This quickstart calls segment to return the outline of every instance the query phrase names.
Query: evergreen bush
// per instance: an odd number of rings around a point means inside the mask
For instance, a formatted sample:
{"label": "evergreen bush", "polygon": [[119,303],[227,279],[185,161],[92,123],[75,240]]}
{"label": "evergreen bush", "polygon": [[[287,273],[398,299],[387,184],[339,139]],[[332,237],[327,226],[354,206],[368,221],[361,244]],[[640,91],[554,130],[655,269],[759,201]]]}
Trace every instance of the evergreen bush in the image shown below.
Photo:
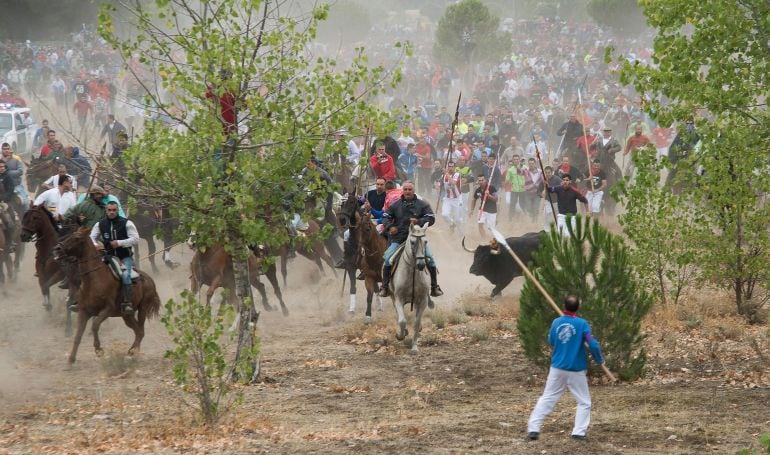
{"label": "evergreen bush", "polygon": [[[549,294],[560,304],[564,297],[571,294],[577,296],[581,303],[579,315],[590,323],[594,335],[601,344],[608,368],[624,380],[632,380],[642,375],[646,359],[641,343],[644,337],[640,332],[642,320],[651,308],[652,298],[635,280],[628,250],[621,238],[613,234],[599,224],[597,220],[578,216],[574,228],[567,222],[571,236],[565,237],[554,230],[547,233],[539,250],[534,254],[535,262],[539,266],[530,270]],[[549,366],[551,349],[547,342],[547,335],[553,320],[557,315],[533,283],[527,280],[524,285],[520,300],[520,315],[516,324],[525,354],[535,364],[545,367]]]}

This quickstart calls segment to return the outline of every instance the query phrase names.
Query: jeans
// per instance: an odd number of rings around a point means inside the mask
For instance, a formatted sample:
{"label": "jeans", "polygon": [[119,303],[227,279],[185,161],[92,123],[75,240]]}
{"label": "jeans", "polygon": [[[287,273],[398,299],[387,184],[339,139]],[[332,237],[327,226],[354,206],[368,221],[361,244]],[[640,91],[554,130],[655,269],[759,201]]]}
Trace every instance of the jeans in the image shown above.
{"label": "jeans", "polygon": [[19,195],[22,201],[23,206],[25,210],[28,208],[29,204],[29,198],[27,193],[23,186],[24,185],[19,184],[14,187],[14,192]]}
{"label": "jeans", "polygon": [[122,263],[125,268],[125,270],[122,275],[121,280],[123,285],[132,285],[131,278],[131,274],[133,267],[133,258],[130,256],[122,259]]}
{"label": "jeans", "polygon": [[[392,266],[391,261],[392,256],[401,244],[396,242],[391,242],[388,248],[384,254],[384,264],[388,267]],[[432,254],[428,245],[426,243],[425,250],[425,255],[428,262],[428,267],[434,267],[436,266],[434,258]]]}

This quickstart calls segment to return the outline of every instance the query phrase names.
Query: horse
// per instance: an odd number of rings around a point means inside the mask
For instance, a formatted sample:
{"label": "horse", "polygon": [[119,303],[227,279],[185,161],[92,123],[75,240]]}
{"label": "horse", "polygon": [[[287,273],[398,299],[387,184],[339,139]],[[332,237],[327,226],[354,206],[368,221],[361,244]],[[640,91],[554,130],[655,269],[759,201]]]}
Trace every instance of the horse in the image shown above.
{"label": "horse", "polygon": [[[179,225],[178,219],[170,217],[167,209],[146,203],[138,202],[136,211],[131,217],[141,237],[146,240],[148,248],[148,255],[153,272],[157,274],[158,270],[155,260],[156,251],[155,238],[157,233],[164,244],[164,250],[163,259],[166,266],[172,269],[179,265],[170,259],[170,253],[167,249],[171,248],[173,244],[173,232]],[[139,255],[137,250],[136,254],[138,262]]]}
{"label": "horse", "polygon": [[[350,280],[350,303],[349,312],[354,313],[356,304],[356,282],[355,271],[360,268],[364,275],[365,287],[367,291],[367,304],[365,316],[367,322],[371,320],[371,314],[372,300],[375,293],[379,292],[379,284],[382,280],[381,273],[384,252],[387,248],[387,243],[383,237],[379,235],[371,222],[371,214],[367,211],[363,216],[358,209],[357,198],[349,194],[346,200],[342,205],[338,218],[340,226],[349,230],[349,237],[346,245],[345,264],[346,272]],[[377,296],[381,310],[382,304],[381,298]]]}
{"label": "horse", "polygon": [[[5,234],[1,228],[0,231],[0,285],[5,285],[5,278],[4,265],[7,270],[10,280],[13,280],[13,266],[11,258],[11,254],[7,250],[7,245],[10,241],[6,242]],[[7,295],[7,290],[5,286],[2,286],[3,295]]]}
{"label": "horse", "polygon": [[[52,308],[50,301],[50,287],[63,279],[67,277],[62,269],[62,265],[54,259],[53,251],[58,239],[59,235],[54,217],[43,205],[34,206],[24,213],[22,220],[21,233],[20,237],[23,243],[34,241],[37,250],[36,255],[35,268],[40,289],[43,296],[43,307],[50,312]],[[73,301],[75,291],[80,283],[69,281],[68,304]],[[70,336],[72,329],[71,313],[67,309],[66,316],[65,336]]]}
{"label": "horse", "polygon": [[425,238],[427,226],[410,225],[409,233],[400,256],[396,259],[393,265],[392,278],[390,283],[391,297],[398,316],[398,326],[395,337],[401,342],[408,335],[406,318],[404,312],[404,305],[411,303],[415,310],[414,329],[411,345],[411,354],[418,354],[418,339],[421,328],[421,319],[426,306],[432,305],[430,301],[430,279],[427,271],[426,250],[427,241]]}
{"label": "horse", "polygon": [[77,330],[68,360],[70,364],[75,362],[78,348],[89,319],[94,318],[92,325],[95,353],[99,356],[103,355],[98,333],[101,324],[109,317],[122,317],[124,323],[134,331],[134,340],[128,352],[128,356],[139,352],[144,333],[144,324],[146,319],[158,316],[161,304],[154,281],[146,272],[138,271],[139,276],[133,286],[132,305],[136,310],[136,315],[123,315],[118,302],[121,296],[121,283],[106,264],[102,261],[102,254],[96,250],[90,238],[88,229],[84,228],[73,233],[56,245],[54,255],[60,260],[65,256],[71,256],[77,259],[81,272],[81,285],[79,289],[78,300],[79,305]]}
{"label": "horse", "polygon": [[39,159],[33,158],[32,159],[26,173],[27,189],[30,195],[35,195],[39,194],[40,187],[43,182],[50,177],[58,173],[58,165],[60,164],[60,160],[56,159],[49,159],[43,158]]}
{"label": "horse", "polygon": [[[209,286],[206,295],[206,303],[209,304],[212,297],[217,288],[221,287],[231,290],[229,297],[230,301],[234,308],[238,309],[238,299],[234,292],[235,288],[235,282],[232,258],[227,253],[222,245],[216,244],[204,250],[197,249],[191,263],[191,290],[197,293],[203,284]],[[272,311],[273,309],[268,302],[264,284],[259,279],[260,274],[267,276],[279,301],[284,316],[288,316],[289,312],[283,300],[276,274],[276,264],[270,264],[266,269],[262,269],[264,256],[262,250],[258,250],[249,255],[248,261],[249,265],[249,277],[251,285],[257,289],[262,298],[262,304],[266,311]]]}
{"label": "horse", "polygon": [[[316,237],[320,230],[319,224],[313,220],[307,220],[308,229],[299,232],[297,237],[295,237],[296,247],[296,252],[314,262],[322,273],[326,273],[322,262],[324,262],[329,266],[336,277],[335,265],[331,257],[326,251],[324,242]],[[289,245],[283,245],[277,249],[278,256],[281,258],[281,271],[284,287],[287,285],[287,265],[289,257]]]}
{"label": "horse", "polygon": [[[6,238],[5,231],[5,227],[0,221],[0,284],[5,284],[6,270],[10,282],[15,282],[18,272],[22,254],[23,254],[23,248],[21,244],[17,245],[15,253],[9,252],[8,248],[11,243],[19,239],[19,225],[14,215],[16,209],[10,204],[0,204],[0,216],[2,216],[3,211],[7,210],[10,214],[10,218],[13,222],[14,226],[11,230],[16,239]],[[2,290],[5,292],[5,288]]]}

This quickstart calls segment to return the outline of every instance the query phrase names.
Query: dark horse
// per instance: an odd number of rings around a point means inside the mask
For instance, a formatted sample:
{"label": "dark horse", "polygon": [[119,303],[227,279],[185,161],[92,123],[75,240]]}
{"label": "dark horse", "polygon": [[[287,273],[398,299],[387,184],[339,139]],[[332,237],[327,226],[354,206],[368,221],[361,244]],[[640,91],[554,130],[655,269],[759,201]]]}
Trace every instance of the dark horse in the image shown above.
{"label": "dark horse", "polygon": [[43,182],[50,177],[58,173],[58,165],[60,164],[60,160],[56,159],[39,159],[33,158],[31,161],[26,173],[27,189],[30,195],[37,195]]}
{"label": "dark horse", "polygon": [[[238,309],[238,300],[235,294],[235,282],[232,259],[222,245],[214,245],[204,250],[197,249],[191,263],[191,290],[196,293],[203,284],[209,286],[206,295],[206,303],[209,304],[212,297],[217,288],[222,287],[231,291],[229,297],[231,303],[236,310]],[[279,301],[284,316],[288,316],[288,310],[283,300],[276,274],[275,264],[270,264],[266,269],[262,269],[264,258],[252,252],[249,256],[249,277],[251,285],[255,287],[261,295],[263,307],[269,312],[274,309],[269,305],[264,285],[259,279],[259,275],[263,274],[268,278]]]}
{"label": "dark horse", "polygon": [[[360,268],[364,276],[365,287],[367,291],[367,298],[366,317],[367,321],[371,319],[372,311],[372,302],[374,294],[379,291],[379,285],[382,281],[381,273],[384,253],[387,248],[387,242],[376,230],[371,221],[371,214],[367,211],[362,215],[358,207],[358,202],[356,198],[349,194],[342,206],[338,218],[341,227],[349,229],[349,237],[346,247],[345,263],[346,271],[351,282],[350,287],[351,302],[348,312],[354,312],[355,308],[356,282],[355,271]],[[382,309],[382,303],[378,295],[378,301]]]}
{"label": "dark horse", "polygon": [[[148,255],[153,272],[157,273],[158,269],[156,265],[155,258],[157,249],[154,238],[157,234],[164,244],[163,252],[164,250],[163,258],[165,265],[170,268],[174,268],[179,265],[172,261],[169,250],[174,245],[173,236],[174,231],[179,225],[178,220],[170,216],[166,208],[144,203],[137,203],[135,212],[131,214],[131,218],[135,225],[141,237],[146,240],[148,248]],[[137,260],[139,260],[139,255],[137,251]]]}
{"label": "dark horse", "polygon": [[[21,239],[24,243],[34,241],[36,246],[36,254],[35,269],[37,274],[39,287],[43,296],[43,305],[48,312],[52,307],[50,301],[50,287],[64,278],[65,274],[60,263],[53,258],[53,250],[59,239],[59,234],[52,214],[43,206],[34,206],[24,214],[22,220]],[[71,313],[66,311],[67,317],[65,332],[66,336],[71,335]],[[68,303],[72,301],[78,284],[70,282]]]}
{"label": "dark horse", "polygon": [[[325,273],[323,262],[327,263],[336,277],[336,272],[334,267],[334,263],[330,255],[326,251],[324,242],[317,237],[320,231],[318,223],[314,220],[308,220],[308,229],[304,231],[300,231],[294,240],[297,253],[312,261],[317,265],[321,272]],[[287,286],[287,265],[289,253],[289,248],[287,244],[278,249],[277,253],[281,260],[281,272],[284,286]]]}
{"label": "dark horse", "polygon": [[81,273],[81,284],[78,295],[79,310],[78,315],[78,325],[69,359],[70,364],[75,362],[78,348],[89,319],[93,317],[92,329],[95,352],[100,357],[103,353],[98,334],[101,323],[109,317],[122,317],[126,325],[134,331],[134,341],[128,352],[129,356],[139,351],[141,342],[144,336],[144,320],[159,315],[160,301],[154,282],[147,273],[139,271],[139,277],[133,286],[132,305],[136,310],[136,315],[123,315],[117,302],[121,294],[121,283],[113,274],[107,265],[102,262],[102,254],[96,250],[90,238],[88,229],[81,229],[71,234],[54,248],[54,254],[60,261],[65,255],[77,258]]}

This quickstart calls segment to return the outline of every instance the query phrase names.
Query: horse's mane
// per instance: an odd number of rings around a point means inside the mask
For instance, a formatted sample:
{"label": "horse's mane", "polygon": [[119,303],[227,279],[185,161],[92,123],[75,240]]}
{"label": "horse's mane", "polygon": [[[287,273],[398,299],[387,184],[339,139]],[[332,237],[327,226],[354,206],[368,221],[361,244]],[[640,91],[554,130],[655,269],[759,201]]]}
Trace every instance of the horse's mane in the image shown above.
{"label": "horse's mane", "polygon": [[32,210],[36,210],[41,211],[47,215],[47,218],[50,222],[55,231],[59,232],[58,224],[57,224],[54,216],[53,213],[48,210],[43,205],[39,205],[37,206],[33,206]]}

